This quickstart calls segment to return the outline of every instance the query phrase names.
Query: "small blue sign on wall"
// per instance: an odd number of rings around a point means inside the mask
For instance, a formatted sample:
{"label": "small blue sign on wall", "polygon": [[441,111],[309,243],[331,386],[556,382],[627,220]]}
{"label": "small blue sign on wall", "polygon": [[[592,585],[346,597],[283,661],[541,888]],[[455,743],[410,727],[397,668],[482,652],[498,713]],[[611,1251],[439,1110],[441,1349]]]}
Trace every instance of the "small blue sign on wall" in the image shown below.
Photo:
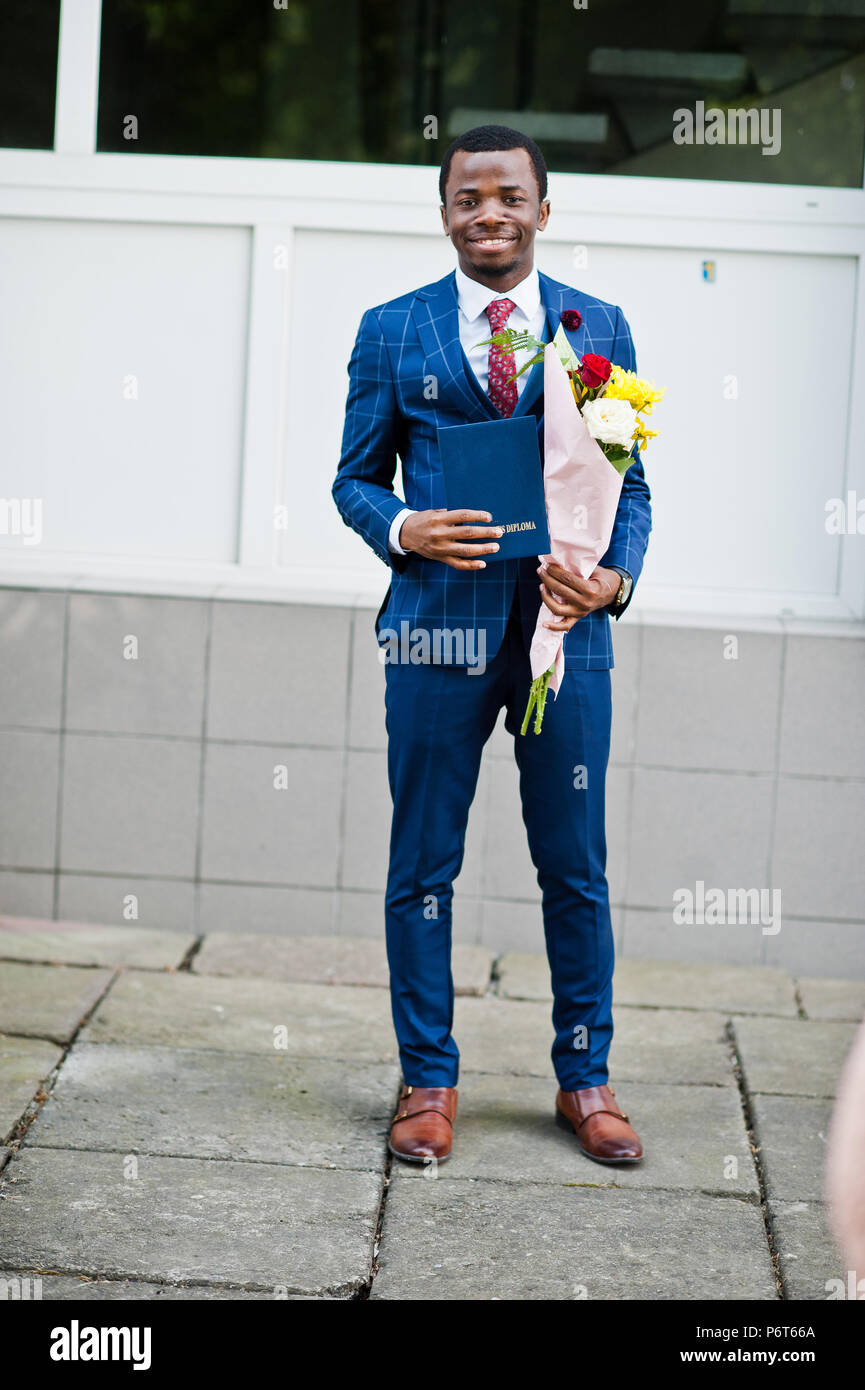
{"label": "small blue sign on wall", "polygon": [[702,277],[704,281],[711,283],[715,282],[716,274],[716,264],[714,260],[707,260],[702,262]]}

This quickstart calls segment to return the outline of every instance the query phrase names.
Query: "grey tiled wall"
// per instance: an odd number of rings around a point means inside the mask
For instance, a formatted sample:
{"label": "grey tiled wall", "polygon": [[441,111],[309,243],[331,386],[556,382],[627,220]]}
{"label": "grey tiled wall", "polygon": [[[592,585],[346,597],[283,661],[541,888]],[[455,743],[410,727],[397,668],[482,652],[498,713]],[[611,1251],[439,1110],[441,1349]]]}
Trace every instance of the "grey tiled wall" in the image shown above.
{"label": "grey tiled wall", "polygon": [[[381,665],[376,655],[371,610],[0,588],[0,913],[122,923],[125,901],[134,894],[140,925],[379,936],[389,819]],[[625,619],[615,627],[613,752],[608,781],[608,865],[618,949],[631,956],[778,964],[802,973],[865,976],[865,641],[860,630],[849,636],[740,630],[737,660],[724,659],[725,632],[717,628],[654,625]],[[487,747],[455,898],[455,937],[501,949],[543,950],[538,888],[524,838],[511,741],[500,724]],[[782,930],[766,936],[757,924],[679,927],[672,920],[673,892],[701,879],[709,886],[775,888],[782,892]],[[138,660],[122,658],[127,637],[138,639]],[[286,768],[287,791],[273,788],[275,766]]]}

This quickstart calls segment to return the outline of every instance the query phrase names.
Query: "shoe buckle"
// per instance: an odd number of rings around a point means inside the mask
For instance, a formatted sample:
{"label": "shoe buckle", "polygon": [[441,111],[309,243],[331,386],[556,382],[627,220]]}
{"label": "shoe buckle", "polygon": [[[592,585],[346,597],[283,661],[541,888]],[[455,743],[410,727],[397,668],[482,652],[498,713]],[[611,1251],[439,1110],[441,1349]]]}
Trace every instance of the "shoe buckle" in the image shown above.
{"label": "shoe buckle", "polygon": [[[392,1124],[404,1118],[410,1117],[408,1112],[397,1111],[390,1124]],[[400,1099],[408,1098],[413,1092],[413,1086],[408,1086],[404,1088],[404,1093]]]}

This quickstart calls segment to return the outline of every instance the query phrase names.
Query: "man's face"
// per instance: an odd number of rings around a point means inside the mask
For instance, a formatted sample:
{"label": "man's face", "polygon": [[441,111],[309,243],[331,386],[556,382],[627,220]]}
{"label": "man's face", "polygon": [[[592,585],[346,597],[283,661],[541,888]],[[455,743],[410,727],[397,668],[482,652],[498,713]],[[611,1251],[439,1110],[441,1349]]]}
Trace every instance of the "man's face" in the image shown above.
{"label": "man's face", "polygon": [[538,185],[529,154],[524,148],[510,150],[482,152],[457,151],[453,156],[447,179],[442,217],[443,226],[456,248],[461,269],[470,277],[495,287],[505,280],[515,285],[532,269],[535,232],[546,227],[549,215],[549,201],[540,202]]}

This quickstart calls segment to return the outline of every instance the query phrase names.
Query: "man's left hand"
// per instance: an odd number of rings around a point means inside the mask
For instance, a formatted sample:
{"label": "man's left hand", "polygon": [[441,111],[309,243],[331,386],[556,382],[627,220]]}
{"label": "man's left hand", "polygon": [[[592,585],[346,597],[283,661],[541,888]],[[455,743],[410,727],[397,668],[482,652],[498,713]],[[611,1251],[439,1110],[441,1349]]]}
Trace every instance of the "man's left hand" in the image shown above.
{"label": "man's left hand", "polygon": [[588,579],[583,579],[554,562],[539,566],[538,572],[542,580],[540,591],[543,602],[559,620],[554,622],[544,622],[544,626],[556,631],[568,632],[582,616],[593,610],[606,607],[613,602],[621,582],[621,576],[617,571],[598,566]]}

